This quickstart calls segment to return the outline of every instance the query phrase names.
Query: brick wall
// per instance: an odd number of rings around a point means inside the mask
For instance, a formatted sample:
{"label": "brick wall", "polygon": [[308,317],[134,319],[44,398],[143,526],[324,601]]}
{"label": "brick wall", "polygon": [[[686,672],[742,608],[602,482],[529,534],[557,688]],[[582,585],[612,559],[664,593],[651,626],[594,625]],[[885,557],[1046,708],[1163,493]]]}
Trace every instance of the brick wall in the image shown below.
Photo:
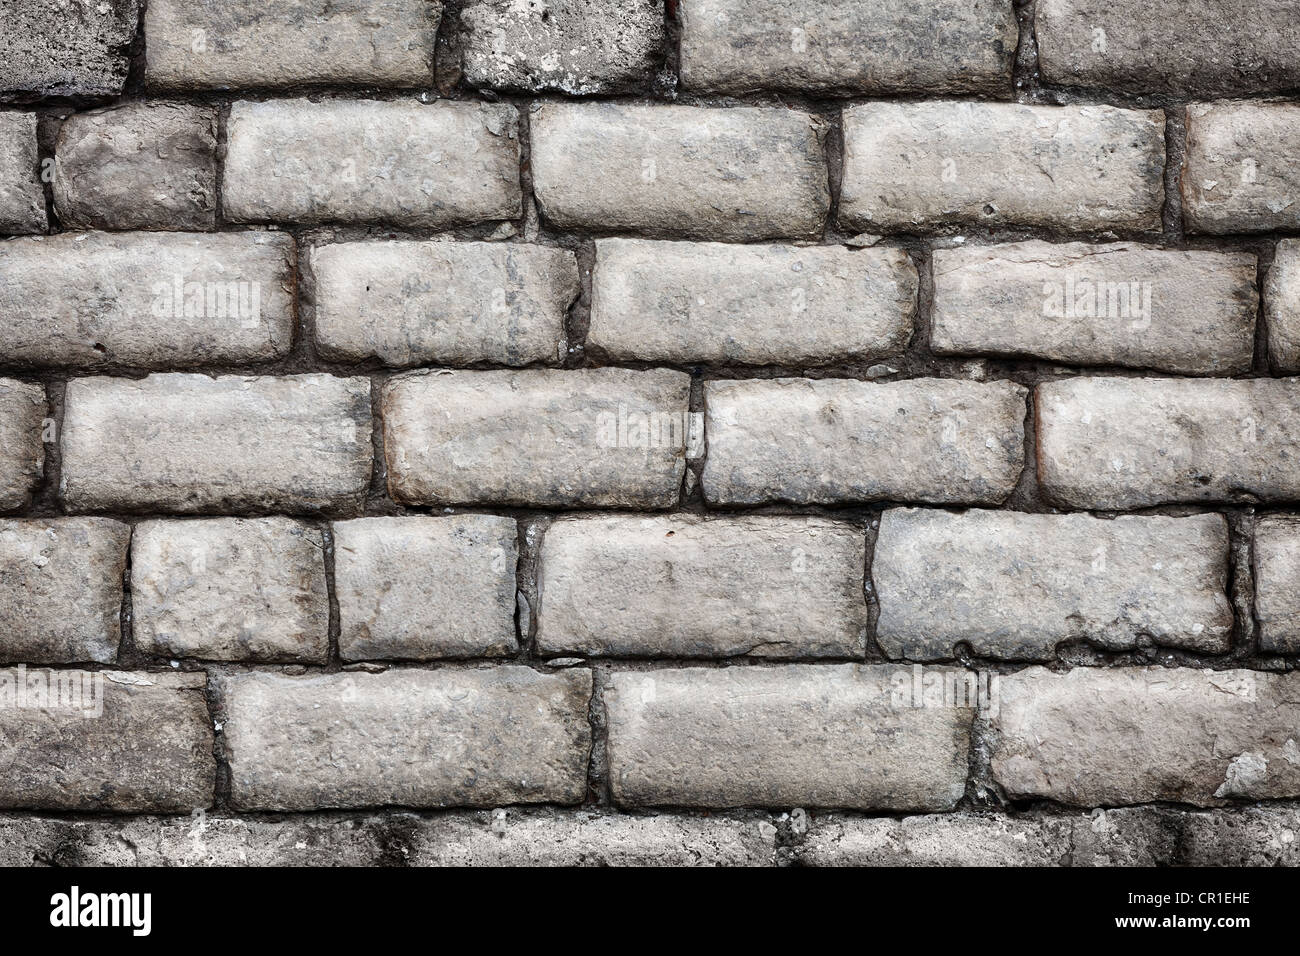
{"label": "brick wall", "polygon": [[0,861],[11,863],[1300,863],[1300,402],[1300,130],[1300,0],[620,0],[380,0],[340,5],[303,0],[13,0],[0,42],[0,644]]}

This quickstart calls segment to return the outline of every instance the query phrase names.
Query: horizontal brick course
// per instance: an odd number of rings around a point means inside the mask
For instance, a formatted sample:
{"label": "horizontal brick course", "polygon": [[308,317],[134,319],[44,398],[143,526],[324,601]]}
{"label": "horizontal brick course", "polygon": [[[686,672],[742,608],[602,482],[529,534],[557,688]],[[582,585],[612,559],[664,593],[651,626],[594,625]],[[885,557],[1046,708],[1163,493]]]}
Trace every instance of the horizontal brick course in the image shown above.
{"label": "horizontal brick course", "polygon": [[38,117],[35,113],[12,112],[0,112],[0,233],[23,234],[44,232],[47,226],[44,191],[39,178],[40,167],[37,138]]}
{"label": "horizontal brick course", "polygon": [[1295,515],[1269,515],[1260,519],[1255,527],[1254,550],[1255,618],[1259,626],[1259,640],[1262,651],[1272,653],[1300,653],[1300,518]]}
{"label": "horizontal brick course", "polygon": [[1300,228],[1300,170],[1292,159],[1300,148],[1300,104],[1229,102],[1189,105],[1186,109],[1186,152],[1180,178],[1185,228],[1192,233],[1229,234]]}
{"label": "horizontal brick course", "polygon": [[1282,374],[1300,374],[1300,240],[1286,239],[1277,244],[1275,257],[1266,277],[1263,294],[1268,333],[1268,357],[1273,370]]}
{"label": "horizontal brick course", "polygon": [[30,502],[34,489],[43,474],[45,459],[43,439],[43,424],[47,410],[45,389],[39,384],[0,378],[0,510],[11,511],[22,508]]}

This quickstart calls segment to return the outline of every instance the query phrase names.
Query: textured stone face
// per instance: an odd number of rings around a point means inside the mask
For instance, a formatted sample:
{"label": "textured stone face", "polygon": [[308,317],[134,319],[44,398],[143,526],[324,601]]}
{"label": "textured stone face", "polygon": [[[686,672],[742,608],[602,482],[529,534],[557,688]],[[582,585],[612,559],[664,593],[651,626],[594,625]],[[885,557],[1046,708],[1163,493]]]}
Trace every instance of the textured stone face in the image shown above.
{"label": "textured stone face", "polygon": [[290,519],[276,517],[255,519],[229,518],[142,522],[134,529],[131,578],[135,642],[142,652],[161,656],[230,661],[301,661],[324,663],[328,653],[329,609],[322,534],[318,529]]}
{"label": "textured stone face", "polygon": [[459,11],[465,80],[472,86],[532,91],[551,90],[574,95],[613,92],[644,86],[664,53],[665,21],[662,0],[568,0],[564,3],[549,3],[538,0],[471,0]]}
{"label": "textured stone face", "polygon": [[63,468],[61,495],[69,510],[157,510],[174,512],[269,511],[346,513],[357,509],[368,488],[372,463],[369,382],[363,378],[340,378],[325,374],[266,377],[155,374],[144,379],[80,378],[68,383],[62,436]]}
{"label": "textured stone face", "polygon": [[37,115],[32,113],[0,112],[0,232],[11,234],[39,233],[45,231],[47,224],[44,193],[38,174],[40,165],[37,142]]}
{"label": "textured stone face", "polygon": [[1223,516],[1093,518],[1086,515],[1043,515],[971,510],[961,515],[939,510],[889,509],[882,516],[871,572],[881,607],[876,639],[889,657],[918,660],[953,658],[957,644],[966,641],[977,655],[1019,659],[1048,659],[1061,641],[1084,640],[1115,650],[1131,648],[1146,639],[1203,653],[1228,651],[1234,616],[1226,595],[1228,571],[1228,528]]}
{"label": "textured stone face", "polygon": [[541,245],[513,243],[400,241],[379,243],[339,243],[314,248],[310,260],[316,280],[316,338],[322,353],[334,359],[359,361],[374,357],[389,365],[499,363],[509,365],[559,362],[566,349],[564,324],[568,308],[579,294],[578,267],[573,252]]}
{"label": "textured stone face", "polygon": [[0,94],[32,94],[40,96],[114,96],[121,93],[128,74],[128,48],[137,30],[140,0],[24,0],[20,3],[6,3],[4,10],[5,28],[0,34]]}
{"label": "textured stone face", "polygon": [[1152,232],[1160,229],[1164,190],[1164,118],[1162,112],[1129,110],[1096,105],[1058,107],[968,102],[879,103],[852,106],[844,110],[844,170],[839,216],[842,225],[853,229],[918,232],[959,222],[983,226],[1028,226],[1079,232],[1113,230]]}
{"label": "textured stone face", "polygon": [[45,391],[40,385],[0,377],[0,510],[7,511],[23,508],[30,500],[32,492],[42,475],[44,467],[43,423],[47,410]]}
{"label": "textured stone face", "polygon": [[923,379],[885,384],[829,379],[784,379],[706,382],[706,428],[709,450],[703,476],[705,499],[715,504],[755,504],[765,502],[822,503],[885,500],[909,500],[948,504],[1000,504],[1013,490],[1023,466],[1023,429],[1026,389],[1009,381],[985,384],[953,380]]}
{"label": "textured stone face", "polygon": [[1271,365],[1275,371],[1284,374],[1300,373],[1300,241],[1289,239],[1278,242],[1274,260],[1268,272],[1264,288],[1264,298],[1268,330],[1268,352]]}
{"label": "textured stone face", "polygon": [[861,528],[846,522],[800,517],[723,518],[613,516],[560,519],[548,528],[543,542],[539,583],[538,647],[543,653],[665,657],[753,656],[776,657],[855,657],[864,652],[867,615],[863,586],[866,536]]}
{"label": "textured stone face", "polygon": [[1188,375],[1235,375],[1251,370],[1257,303],[1255,255],[1241,252],[1163,250],[1123,243],[1096,245],[1028,241],[1004,245],[935,250],[933,257],[934,299],[930,345],[937,353],[1023,356],[1082,365],[1115,365],[1157,369]]}
{"label": "textured stone face", "polygon": [[1189,105],[1186,110],[1187,149],[1180,179],[1185,226],[1189,232],[1218,234],[1300,229],[1300,168],[1291,159],[1300,149],[1300,105],[1272,103],[1224,102]]}
{"label": "textured stone face", "polygon": [[217,122],[215,108],[163,102],[136,102],[89,113],[75,114],[65,121],[56,140],[53,189],[55,210],[65,228],[183,230],[211,230],[215,225],[217,196],[216,181],[216,144]]}
{"label": "textured stone face", "polygon": [[799,91],[844,91],[878,93],[980,93],[1008,97],[1011,93],[1011,67],[1018,35],[1014,10],[1008,3],[983,3],[975,0],[683,0],[678,7],[682,23],[681,68],[683,85],[689,89],[739,93],[772,88]]}
{"label": "textured stone face", "polygon": [[114,662],[118,652],[123,595],[123,579],[131,527],[111,519],[87,517],[0,521],[0,660],[7,662],[51,663]]}
{"label": "textured stone face", "polygon": [[1263,651],[1275,653],[1300,653],[1300,518],[1293,515],[1272,515],[1260,519],[1255,530],[1254,568],[1255,572],[1255,616],[1260,628],[1260,644]]}
{"label": "textured stone face", "polygon": [[1300,86],[1300,20],[1291,0],[1208,0],[1192,4],[1167,0],[1039,0],[1034,18],[1042,78],[1049,83],[1075,87],[1104,87],[1138,94],[1191,92],[1211,95],[1256,94]]}
{"label": "textured stone face", "polygon": [[223,178],[223,210],[227,219],[237,222],[382,222],[404,226],[443,228],[485,220],[513,219],[520,214],[518,118],[515,108],[505,104],[327,99],[317,104],[303,98],[259,102],[239,101],[232,105],[227,127],[228,145]]}
{"label": "textured stone face", "polygon": [[1073,508],[1130,509],[1171,502],[1294,500],[1300,493],[1300,470],[1294,465],[1300,454],[1300,380],[1200,380],[1117,378],[1096,375],[1040,384],[1036,395],[1038,472],[1042,490],[1053,502]]}
{"label": "textured stone face", "polygon": [[502,665],[488,669],[397,670],[382,674],[346,673],[295,678],[254,671],[220,678],[226,713],[224,732],[231,773],[231,802],[241,810],[305,810],[334,807],[366,807],[390,804],[413,807],[474,806],[540,802],[579,803],[585,794],[591,733],[587,718],[592,672],[583,669],[545,675],[522,666]]}
{"label": "textured stone face", "polygon": [[1295,759],[1298,698],[1296,675],[1239,670],[1212,671],[1187,668],[1077,668],[1061,675],[1036,666],[1001,678],[999,705],[993,719],[992,769],[996,782],[1014,799],[1047,799],[1086,807],[1168,800],[1202,806],[1242,800],[1294,797],[1300,790],[1300,766]]}
{"label": "textured stone face", "polygon": [[740,107],[726,109],[659,105],[648,106],[607,103],[548,103],[534,110],[531,121],[534,192],[545,218],[560,229],[624,231],[651,236],[741,241],[769,238],[818,238],[822,233],[830,200],[821,120],[809,114],[787,109]]}
{"label": "textured stone face", "polygon": [[660,242],[612,238],[598,240],[587,348],[599,350],[614,361],[648,361],[765,364],[817,363],[883,357],[903,350],[911,336],[919,277],[907,253],[891,248],[852,250],[842,247],[752,246],[717,243]]}
{"label": "textured stone face", "polygon": [[335,587],[339,608],[339,655],[346,660],[389,659],[430,659],[506,655],[518,650],[515,627],[516,596],[517,528],[514,519],[487,515],[464,515],[441,517],[366,518],[335,523]]}
{"label": "textured stone face", "polygon": [[0,764],[7,768],[0,778],[0,807],[90,811],[186,813],[212,805],[216,768],[212,750],[213,733],[206,706],[204,673],[146,673],[142,672],[58,670],[19,667],[0,669]]}
{"label": "textured stone face", "polygon": [[290,350],[293,332],[293,239],[267,231],[208,234],[91,232],[14,240],[0,244],[0,269],[5,275],[0,301],[5,320],[0,326],[0,353],[9,361],[40,366],[90,366],[105,363],[151,368],[264,361],[282,357]]}
{"label": "textured stone face", "polygon": [[879,866],[900,867],[923,866],[1058,866],[1068,864],[1074,827],[1078,825],[1076,818],[1032,818],[959,812],[898,818],[826,816],[820,818],[799,851],[799,863],[810,866]]}
{"label": "textured stone face", "polygon": [[609,723],[610,782],[614,799],[620,806],[821,806],[879,810],[950,809],[964,793],[972,709],[964,707],[914,707],[901,699],[911,688],[908,669],[884,666],[792,664],[779,667],[682,668],[613,673],[603,696]]}
{"label": "textured stone face", "polygon": [[457,504],[490,503],[555,507],[615,507],[662,509],[677,503],[693,428],[688,412],[689,376],[668,370],[595,369],[579,371],[541,370],[518,371],[414,372],[394,377],[383,386],[381,398],[389,492],[396,500],[410,504]]}
{"label": "textured stone face", "polygon": [[158,0],[147,4],[145,16],[146,51],[145,82],[153,89],[181,89],[279,87],[318,83],[408,87],[432,84],[434,46],[442,9],[441,0],[378,0],[341,4],[327,0],[230,0],[218,4],[196,3],[191,0]]}

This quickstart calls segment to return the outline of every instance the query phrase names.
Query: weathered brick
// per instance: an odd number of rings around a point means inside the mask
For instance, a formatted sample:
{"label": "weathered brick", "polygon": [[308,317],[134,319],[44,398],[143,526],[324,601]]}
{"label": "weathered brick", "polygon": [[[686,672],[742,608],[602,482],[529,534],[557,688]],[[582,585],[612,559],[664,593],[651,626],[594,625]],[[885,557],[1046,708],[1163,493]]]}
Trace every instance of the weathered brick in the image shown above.
{"label": "weathered brick", "polygon": [[836,816],[820,817],[796,852],[801,866],[887,866],[892,867],[955,866],[1062,866],[1071,863],[1072,835],[1078,818],[1016,816],[963,812],[897,818]]}
{"label": "weathered brick", "polygon": [[406,504],[492,504],[555,507],[615,507],[661,509],[676,505],[694,430],[688,414],[689,375],[667,370],[636,371],[610,368],[578,371],[545,370],[449,372],[444,370],[412,372],[394,377],[382,388],[381,399],[389,493]]}
{"label": "weathered brick", "polygon": [[1255,617],[1259,625],[1260,648],[1268,653],[1300,653],[1300,518],[1293,515],[1270,515],[1260,519],[1256,526],[1254,547]]}
{"label": "weathered brick", "polygon": [[1233,375],[1251,370],[1257,305],[1255,255],[1236,251],[1175,251],[1117,243],[1098,245],[1028,241],[1004,245],[935,250],[933,261],[934,290],[931,348],[941,354],[981,354],[1022,356],[1072,364],[1132,366],[1195,375]]}
{"label": "weathered brick", "polygon": [[231,107],[223,185],[223,209],[227,218],[237,222],[284,222],[303,223],[380,221],[393,225],[443,228],[477,221],[512,219],[522,214],[516,109],[510,105],[441,101],[431,104],[405,101],[283,99],[263,102],[238,101]]}
{"label": "weathered brick", "polygon": [[123,579],[131,530],[128,525],[106,518],[74,517],[67,518],[0,521],[0,660],[8,662],[46,663],[111,662],[116,660],[121,633],[120,627],[123,598]]}
{"label": "weathered brick", "polygon": [[971,102],[875,103],[845,109],[843,175],[839,219],[848,228],[910,232],[961,223],[989,226],[1029,226],[1070,231],[1159,231],[1164,197],[1164,115],[1158,111],[1125,110],[1103,105],[1041,106]]}
{"label": "weathered brick", "polygon": [[198,374],[155,374],[143,379],[83,378],[68,382],[62,437],[63,468],[61,494],[69,510],[156,510],[176,512],[271,511],[345,513],[358,509],[367,491],[372,465],[369,380],[316,374],[281,377],[225,376],[214,378]]}
{"label": "weathered brick", "polygon": [[754,504],[773,501],[803,503],[888,500],[960,504],[999,504],[1009,496],[1022,472],[1026,389],[1011,382],[979,383],[957,380],[920,379],[883,384],[846,380],[770,379],[705,382],[707,458],[702,480],[707,501],[719,504]]}
{"label": "weathered brick", "polygon": [[598,239],[587,346],[617,361],[664,361],[676,363],[814,364],[884,357],[902,350],[910,338],[916,307],[918,276],[909,256],[899,248],[856,249],[834,246],[801,247]]}
{"label": "weathered brick", "polygon": [[1235,101],[1209,104],[1191,104],[1186,109],[1186,152],[1180,179],[1185,224],[1188,232],[1221,234],[1300,229],[1300,170],[1293,158],[1300,150],[1300,105]]}
{"label": "weathered brick", "polygon": [[224,738],[231,769],[231,802],[238,809],[293,810],[358,806],[493,806],[505,803],[578,803],[584,798],[591,737],[587,716],[592,672],[580,669],[544,675],[524,666],[502,665],[486,669],[394,670],[382,674],[346,673],[296,678],[260,672],[227,675],[219,680],[225,708]]}
{"label": "weathered brick", "polygon": [[205,697],[206,676],[202,673],[160,673],[31,669],[20,667],[0,670],[0,764],[6,768],[0,779],[0,807],[136,813],[150,811],[187,812],[212,805],[216,770],[213,752],[213,732]]}
{"label": "weathered brick", "polygon": [[217,198],[216,146],[217,120],[215,108],[178,103],[136,102],[72,116],[64,122],[56,140],[53,190],[55,211],[65,228],[184,230],[212,230],[215,225]]}
{"label": "weathered brick", "polygon": [[1273,370],[1285,374],[1300,374],[1300,240],[1286,239],[1277,244],[1275,258],[1267,274],[1263,294],[1268,335],[1268,353]]}
{"label": "weathered brick", "polygon": [[39,96],[115,96],[121,93],[128,74],[128,48],[135,35],[139,18],[139,0],[25,0],[4,5],[5,30],[0,31],[0,94],[33,94]]}
{"label": "weathered brick", "polygon": [[1206,0],[1193,4],[1172,0],[1038,0],[1034,25],[1042,77],[1048,83],[1078,87],[1102,87],[1140,94],[1193,92],[1214,95],[1245,93],[1252,95],[1300,86],[1300,9],[1290,0]]}
{"label": "weathered brick", "polygon": [[694,657],[750,655],[770,657],[859,657],[864,653],[867,612],[863,589],[866,545],[864,530],[850,523],[810,517],[749,517],[705,519],[687,515],[670,517],[610,516],[558,519],[546,532],[541,552],[537,643],[542,652],[629,656]]}
{"label": "weathered brick", "polygon": [[43,424],[47,410],[45,392],[42,385],[0,378],[0,510],[9,511],[21,508],[30,502],[33,490],[43,474],[44,465]]}
{"label": "weathered brick", "polygon": [[1041,488],[1052,501],[1068,507],[1096,509],[1129,509],[1174,502],[1295,500],[1300,494],[1300,380],[1227,380],[1119,378],[1095,376],[1049,382],[1038,386],[1036,401],[1038,475]]}
{"label": "weathered brick", "polygon": [[1269,799],[1300,796],[1300,762],[1295,761],[1295,738],[1300,709],[1296,675],[1237,670],[1214,671],[1185,668],[1077,668],[1062,674],[1034,667],[1001,678],[998,705],[993,715],[992,768],[995,780],[1012,799],[1048,799],[1087,807],[1166,801],[1212,806],[1234,799]]}
{"label": "weathered brick", "polygon": [[613,673],[604,694],[609,730],[610,783],[614,800],[622,806],[821,806],[866,809],[951,809],[964,793],[972,709],[965,707],[915,707],[900,698],[912,681],[906,669],[885,666],[788,664],[778,667],[693,668]]}
{"label": "weathered brick", "polygon": [[682,24],[681,69],[683,87],[737,93],[767,89],[898,93],[922,90],[931,93],[975,92],[1011,96],[1011,67],[1019,36],[1012,3],[969,0],[683,0],[678,9]]}
{"label": "weathered brick", "polygon": [[144,521],[135,527],[131,551],[131,576],[133,632],[137,648],[149,654],[228,661],[303,661],[324,663],[328,655],[329,604],[324,561],[324,540],[320,530],[285,517],[250,519],[228,518]]}
{"label": "weathered brick", "polygon": [[145,11],[146,58],[145,81],[153,89],[280,87],[322,83],[407,87],[433,84],[434,45],[442,10],[441,0],[367,0],[362,4],[340,4],[322,0],[228,0],[218,4],[180,0],[150,0]]}
{"label": "weathered brick", "polygon": [[464,78],[472,86],[534,91],[552,90],[575,95],[623,91],[647,85],[663,55],[665,32],[664,10],[659,0],[568,0],[564,4],[520,3],[515,0],[471,0],[459,11]]}
{"label": "weathered brick", "polygon": [[710,108],[668,105],[649,105],[548,103],[536,109],[531,118],[533,187],[544,217],[560,228],[631,232],[654,236],[743,241],[777,237],[820,238],[831,199],[823,144],[825,123],[810,114],[782,108]]}
{"label": "weathered brick", "polygon": [[376,358],[389,365],[498,363],[509,365],[559,362],[567,349],[564,326],[567,310],[579,293],[578,265],[572,251],[532,244],[489,242],[436,242],[394,241],[329,244],[312,249],[311,262],[316,281],[316,340],[323,355],[348,362]]}
{"label": "weathered brick", "polygon": [[938,510],[889,509],[882,516],[871,572],[880,604],[876,638],[888,656],[919,660],[953,658],[958,644],[967,642],[978,655],[1018,659],[1049,659],[1060,641],[1087,640],[1112,650],[1131,649],[1144,640],[1211,654],[1227,651],[1235,618],[1227,598],[1228,528],[1223,516],[1093,518],[1087,515],[1054,515],[972,510],[960,515]]}
{"label": "weathered brick", "polygon": [[0,233],[13,234],[39,233],[45,231],[47,224],[44,193],[39,176],[40,162],[37,141],[37,114],[16,112],[0,112]]}
{"label": "weathered brick", "polygon": [[293,239],[283,234],[253,231],[228,233],[71,233],[0,243],[0,268],[5,276],[0,302],[6,320],[0,327],[0,354],[5,361],[41,366],[90,366],[106,363],[151,368],[266,361],[287,355],[293,336]]}
{"label": "weathered brick", "polygon": [[346,660],[387,659],[429,659],[504,655],[517,651],[515,620],[516,602],[517,528],[515,519],[486,515],[363,518],[334,524],[335,588],[339,609],[339,655]]}

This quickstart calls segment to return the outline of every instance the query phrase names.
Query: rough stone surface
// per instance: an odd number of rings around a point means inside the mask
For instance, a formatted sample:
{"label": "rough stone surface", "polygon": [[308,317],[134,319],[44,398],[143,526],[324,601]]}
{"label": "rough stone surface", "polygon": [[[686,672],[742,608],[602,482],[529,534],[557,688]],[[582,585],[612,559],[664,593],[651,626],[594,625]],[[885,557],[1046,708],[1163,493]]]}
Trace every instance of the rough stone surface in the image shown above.
{"label": "rough stone surface", "polygon": [[579,371],[541,370],[514,371],[414,372],[393,377],[382,387],[381,404],[389,491],[395,499],[408,504],[493,504],[554,507],[614,507],[664,509],[678,502],[688,446],[689,377],[683,373],[661,370],[594,369]]}
{"label": "rough stone surface", "polygon": [[487,669],[396,670],[381,674],[349,673],[296,677],[254,672],[222,676],[219,681],[224,701],[226,754],[231,766],[231,804],[241,810],[301,810],[388,805],[411,806],[493,806],[504,803],[579,803],[585,795],[591,732],[587,717],[592,672],[579,669],[544,675],[524,666],[502,665]]}
{"label": "rough stone surface", "polygon": [[742,241],[770,238],[820,238],[831,201],[824,148],[825,122],[811,114],[780,108],[710,108],[671,105],[577,104],[551,102],[536,108],[531,117],[532,166],[535,194],[545,218],[561,229],[631,232],[652,236]]}
{"label": "rough stone surface", "polygon": [[998,707],[992,718],[991,764],[995,781],[1014,799],[1049,799],[1068,804],[1095,806],[1165,801],[1211,806],[1227,802],[1300,796],[1300,768],[1296,738],[1300,711],[1297,675],[1238,670],[1216,671],[1158,667],[1078,668],[1060,674],[1036,666],[1001,678]]}
{"label": "rough stone surface", "polygon": [[228,144],[223,177],[223,211],[229,221],[306,223],[379,221],[393,225],[442,228],[479,221],[511,219],[521,215],[518,115],[510,105],[441,101],[430,104],[410,101],[279,99],[263,102],[238,101],[232,105],[227,125]]}
{"label": "rough stone surface", "polygon": [[316,282],[316,339],[323,356],[351,362],[376,358],[388,365],[499,363],[512,366],[561,361],[567,347],[564,324],[568,308],[580,294],[577,260],[571,251],[541,245],[516,243],[399,241],[378,243],[339,243],[314,248],[310,259]]}
{"label": "rough stone surface", "polygon": [[42,233],[47,226],[44,192],[39,177],[40,164],[37,140],[37,115],[32,113],[0,112],[0,233],[11,234]]}
{"label": "rough stone surface", "polygon": [[933,255],[934,296],[930,345],[939,354],[983,354],[1038,358],[1070,364],[1131,366],[1192,375],[1237,375],[1251,370],[1257,306],[1256,256],[1246,252],[1164,250],[1124,243],[1096,245],[1028,241],[1013,244],[936,250]]}
{"label": "rough stone surface", "polygon": [[954,657],[957,644],[967,642],[977,655],[1021,659],[1049,659],[1060,641],[1087,640],[1112,650],[1129,649],[1147,640],[1203,653],[1227,652],[1235,619],[1228,598],[1228,526],[1222,516],[1096,518],[1085,515],[1045,515],[973,510],[960,515],[938,510],[890,509],[882,515],[871,572],[881,609],[875,637],[888,656],[920,660]]}
{"label": "rough stone surface", "polygon": [[4,361],[39,366],[91,366],[108,363],[147,368],[267,361],[287,355],[293,340],[293,238],[267,232],[199,233],[116,233],[90,232],[14,240],[0,244],[0,269],[6,278],[0,292],[0,355]]}
{"label": "rough stone surface", "polygon": [[538,648],[546,654],[682,657],[754,655],[768,657],[861,657],[865,649],[867,610],[863,588],[866,545],[864,529],[846,522],[806,517],[753,517],[702,519],[695,517],[602,516],[559,519],[547,529],[542,547],[539,582]]}
{"label": "rough stone surface", "polygon": [[1259,625],[1260,646],[1265,652],[1284,653],[1300,653],[1300,517],[1293,515],[1271,515],[1259,519],[1255,531],[1254,568],[1255,574],[1255,617]]}
{"label": "rough stone surface", "polygon": [[212,805],[216,768],[213,752],[213,732],[206,705],[204,673],[160,673],[31,669],[19,667],[0,670],[0,698],[7,702],[0,710],[0,796],[0,807],[73,811],[154,812],[188,812]]}
{"label": "rough stone surface", "polygon": [[771,502],[814,503],[889,500],[958,504],[999,504],[1009,496],[1022,470],[1026,389],[1011,382],[977,383],[955,380],[921,379],[885,384],[845,380],[783,379],[709,382],[705,384],[706,428],[709,450],[703,476],[705,498],[711,503],[731,505]]}
{"label": "rough stone surface", "polygon": [[665,21],[662,0],[566,0],[565,4],[539,0],[471,0],[459,11],[464,77],[471,86],[529,91],[551,90],[576,95],[624,91],[643,87],[663,56]]}
{"label": "rough stone surface", "polygon": [[215,225],[217,198],[216,175],[217,117],[215,108],[167,102],[136,102],[72,116],[62,124],[55,146],[53,195],[55,212],[65,228],[174,230],[212,230]]}
{"label": "rough stone surface", "polygon": [[1300,8],[1291,0],[1201,0],[1194,4],[1168,0],[1038,0],[1034,25],[1042,79],[1048,83],[1076,87],[1100,87],[1143,95],[1155,93],[1252,94],[1300,87]]}
{"label": "rough stone surface", "polygon": [[848,229],[918,232],[957,223],[994,227],[1035,227],[1072,232],[1116,230],[1150,232],[1160,230],[1164,190],[1164,117],[1162,112],[1120,109],[1103,105],[1045,106],[968,102],[876,103],[845,108],[843,179],[838,219]]}
{"label": "rough stone surface", "polygon": [[36,663],[115,662],[121,634],[123,579],[131,530],[128,525],[106,518],[72,517],[52,519],[0,520],[0,661]]}
{"label": "rough stone surface", "polygon": [[832,814],[818,820],[797,852],[800,864],[812,866],[954,867],[959,866],[1059,866],[1068,864],[1076,817],[1011,817],[1004,815],[961,812],[897,818],[867,818]]}
{"label": "rough stone surface", "polygon": [[1176,502],[1246,502],[1297,499],[1300,488],[1300,379],[1196,380],[1095,377],[1075,378],[1041,384],[1036,394],[1038,475],[1042,490],[1054,502],[1067,507],[1118,510]]}
{"label": "rough stone surface", "polygon": [[148,655],[228,661],[300,661],[325,663],[328,653],[329,606],[324,557],[324,540],[320,530],[291,519],[274,517],[253,519],[229,518],[145,521],[135,527],[131,552],[133,634],[137,648]]}
{"label": "rough stone surface", "polygon": [[427,659],[506,655],[517,651],[514,615],[516,608],[517,525],[514,519],[487,515],[463,515],[440,517],[363,518],[334,524],[335,586],[339,609],[339,655],[346,660],[389,659]]}
{"label": "rough stone surface", "polygon": [[682,83],[686,88],[738,93],[772,88],[799,91],[842,91],[876,93],[982,93],[1009,98],[1011,91],[1011,66],[1019,35],[1012,4],[977,0],[722,0],[680,0],[679,13],[682,23],[681,60]]}
{"label": "rough stone surface", "polygon": [[609,730],[610,785],[615,802],[625,806],[814,806],[891,810],[952,808],[964,793],[972,708],[951,706],[916,707],[899,699],[899,688],[911,685],[908,671],[888,666],[787,664],[780,667],[693,668],[612,673],[604,694]]}
{"label": "rough stone surface", "polygon": [[296,375],[279,378],[168,373],[137,380],[97,377],[68,382],[62,437],[63,466],[61,496],[69,510],[150,510],[186,513],[264,511],[348,513],[358,508],[368,488],[372,465],[369,381],[363,378],[340,378],[325,374]]}
{"label": "rough stone surface", "polygon": [[33,490],[42,477],[45,457],[42,431],[47,409],[45,390],[38,384],[0,378],[0,510],[10,511],[22,508],[30,502]]}
{"label": "rough stone surface", "polygon": [[1186,110],[1187,146],[1180,179],[1185,227],[1189,232],[1221,234],[1300,229],[1300,167],[1293,160],[1300,148],[1300,104],[1233,102],[1189,105]]}
{"label": "rough stone surface", "polygon": [[121,94],[128,74],[128,47],[135,36],[139,19],[139,0],[26,0],[4,4],[5,29],[0,32],[0,95],[97,97]]}
{"label": "rough stone surface", "polygon": [[303,84],[353,84],[404,87],[432,85],[434,46],[442,9],[441,0],[368,0],[364,3],[341,4],[325,0],[225,0],[218,4],[178,0],[149,0],[143,25],[147,39],[145,81],[153,89],[281,87]]}
{"label": "rough stone surface", "polygon": [[909,256],[899,248],[853,250],[843,247],[751,246],[717,243],[660,242],[611,238],[598,240],[587,348],[597,349],[614,361],[663,361],[675,363],[814,364],[887,357],[902,350],[908,343],[916,310],[918,274]]}
{"label": "rough stone surface", "polygon": [[1273,370],[1283,374],[1300,374],[1300,240],[1286,239],[1278,243],[1274,260],[1268,272],[1264,287],[1264,301],[1268,333],[1268,353]]}

